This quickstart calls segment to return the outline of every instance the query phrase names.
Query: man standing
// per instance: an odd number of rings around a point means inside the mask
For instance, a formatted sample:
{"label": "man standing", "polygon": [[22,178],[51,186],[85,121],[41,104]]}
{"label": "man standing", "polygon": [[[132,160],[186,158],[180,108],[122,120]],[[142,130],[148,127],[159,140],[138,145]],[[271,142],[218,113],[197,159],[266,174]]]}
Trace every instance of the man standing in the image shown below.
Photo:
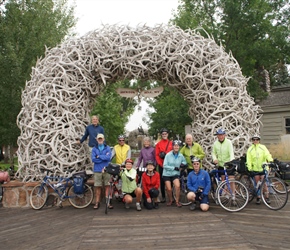
{"label": "man standing", "polygon": [[[105,187],[106,197],[108,197],[110,176],[108,173],[104,172],[104,167],[108,166],[109,163],[111,158],[111,151],[110,147],[105,144],[104,141],[105,139],[103,134],[98,134],[96,138],[98,142],[92,150],[92,161],[94,164],[94,166],[93,170],[94,174],[95,198],[96,202],[94,208],[94,209],[98,209],[100,205],[101,191],[101,190],[104,184]],[[113,207],[110,203],[108,207],[108,208],[112,209]]]}
{"label": "man standing", "polygon": [[[198,158],[202,161],[204,159],[205,155],[204,151],[201,146],[201,145],[196,142],[193,142],[193,137],[191,134],[187,134],[185,138],[185,141],[186,145],[181,148],[180,152],[185,158],[187,162],[188,166],[187,170],[188,174],[192,171],[193,171],[192,159],[194,158]],[[202,167],[202,163],[200,161],[200,167]]]}
{"label": "man standing", "polygon": [[124,164],[125,160],[131,158],[131,150],[130,146],[125,143],[125,136],[123,135],[119,135],[118,138],[118,144],[114,146],[113,150],[112,151],[112,155],[111,159],[113,159],[116,155],[116,163],[119,164]]}
{"label": "man standing", "polygon": [[[218,140],[215,141],[213,145],[212,154],[213,163],[219,166],[218,170],[223,170],[224,164],[226,162],[228,162],[234,159],[234,154],[232,142],[228,139],[226,137],[226,131],[222,128],[217,130],[215,135],[217,136]],[[225,177],[223,173],[223,175],[220,175],[223,181]],[[228,173],[231,177],[234,173]]]}
{"label": "man standing", "polygon": [[98,134],[103,134],[104,136],[104,129],[103,127],[99,125],[99,118],[97,115],[93,115],[91,119],[92,123],[86,127],[85,132],[83,136],[79,141],[78,139],[78,143],[83,143],[89,136],[89,142],[88,144],[90,148],[93,148],[96,144],[97,146],[97,142],[96,138]]}
{"label": "man standing", "polygon": [[155,158],[158,166],[158,170],[160,175],[160,182],[161,186],[160,186],[162,198],[160,203],[164,203],[166,201],[165,194],[165,183],[162,177],[163,173],[163,164],[165,156],[168,152],[172,150],[172,143],[168,138],[168,129],[164,128],[163,127],[160,131],[162,138],[156,145],[155,148]]}

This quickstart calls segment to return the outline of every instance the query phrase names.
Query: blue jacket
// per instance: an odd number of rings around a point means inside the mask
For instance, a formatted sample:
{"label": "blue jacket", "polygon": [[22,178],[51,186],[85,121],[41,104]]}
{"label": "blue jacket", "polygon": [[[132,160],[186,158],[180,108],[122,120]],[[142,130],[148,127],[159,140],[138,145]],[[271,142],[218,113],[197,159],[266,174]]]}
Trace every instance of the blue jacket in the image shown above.
{"label": "blue jacket", "polygon": [[209,192],[211,187],[211,182],[210,177],[207,171],[200,169],[198,173],[197,174],[193,171],[192,170],[188,176],[187,182],[187,186],[189,190],[189,191],[196,192],[199,187],[203,187],[203,193],[207,196]]}
{"label": "blue jacket", "polygon": [[95,126],[92,124],[88,126],[87,126],[85,130],[85,134],[83,136],[80,141],[81,143],[86,140],[89,135],[89,144],[88,142],[89,147],[93,147],[98,144],[97,143],[96,138],[98,133],[104,134],[104,129],[103,127],[99,125]]}
{"label": "blue jacket", "polygon": [[101,149],[100,150],[101,146],[95,146],[92,150],[92,162],[94,163],[94,167],[93,171],[96,172],[102,172],[102,169],[109,164],[111,157],[111,151],[110,147],[105,144],[102,145],[104,145],[103,149]]}
{"label": "blue jacket", "polygon": [[174,170],[175,167],[180,168],[181,163],[185,165],[187,164],[185,157],[180,153],[176,154],[173,154],[173,151],[171,151],[166,154],[163,164],[163,176],[171,177],[172,176],[180,175],[180,171]]}

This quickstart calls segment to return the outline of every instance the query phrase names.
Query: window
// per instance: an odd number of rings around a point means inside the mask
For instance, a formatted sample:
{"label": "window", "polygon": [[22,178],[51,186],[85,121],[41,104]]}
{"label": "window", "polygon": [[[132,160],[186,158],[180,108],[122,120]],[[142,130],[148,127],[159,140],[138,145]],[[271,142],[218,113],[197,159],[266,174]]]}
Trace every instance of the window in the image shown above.
{"label": "window", "polygon": [[285,118],[285,122],[286,134],[290,134],[290,118]]}

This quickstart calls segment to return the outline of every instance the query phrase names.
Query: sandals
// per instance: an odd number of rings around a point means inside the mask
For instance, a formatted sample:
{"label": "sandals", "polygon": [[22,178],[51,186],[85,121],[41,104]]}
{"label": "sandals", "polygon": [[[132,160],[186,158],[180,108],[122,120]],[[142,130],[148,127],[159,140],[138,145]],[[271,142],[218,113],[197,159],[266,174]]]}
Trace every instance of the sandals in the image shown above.
{"label": "sandals", "polygon": [[176,202],[176,206],[180,208],[182,207],[182,204],[180,202]]}
{"label": "sandals", "polygon": [[165,205],[170,206],[171,206],[173,202],[171,201],[170,201]]}
{"label": "sandals", "polygon": [[96,209],[98,209],[100,205],[100,203],[98,201],[93,208]]}
{"label": "sandals", "polygon": [[108,204],[108,209],[113,209],[114,207],[110,204]]}

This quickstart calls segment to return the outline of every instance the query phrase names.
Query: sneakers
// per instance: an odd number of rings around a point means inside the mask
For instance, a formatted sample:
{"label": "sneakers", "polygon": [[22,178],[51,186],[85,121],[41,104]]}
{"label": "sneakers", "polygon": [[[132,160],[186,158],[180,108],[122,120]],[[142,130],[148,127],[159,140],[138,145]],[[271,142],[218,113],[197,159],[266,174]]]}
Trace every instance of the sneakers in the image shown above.
{"label": "sneakers", "polygon": [[129,203],[125,203],[125,208],[127,209],[131,208],[130,207]]}
{"label": "sneakers", "polygon": [[142,210],[141,207],[140,203],[138,202],[137,201],[136,206],[137,211],[141,211]]}
{"label": "sneakers", "polygon": [[261,202],[260,198],[257,198],[256,203],[258,205],[262,204],[261,203]]}
{"label": "sneakers", "polygon": [[196,203],[193,202],[190,206],[189,208],[192,212],[193,211],[196,209]]}
{"label": "sneakers", "polygon": [[271,204],[271,202],[269,198],[266,198],[265,200],[267,204]]}

